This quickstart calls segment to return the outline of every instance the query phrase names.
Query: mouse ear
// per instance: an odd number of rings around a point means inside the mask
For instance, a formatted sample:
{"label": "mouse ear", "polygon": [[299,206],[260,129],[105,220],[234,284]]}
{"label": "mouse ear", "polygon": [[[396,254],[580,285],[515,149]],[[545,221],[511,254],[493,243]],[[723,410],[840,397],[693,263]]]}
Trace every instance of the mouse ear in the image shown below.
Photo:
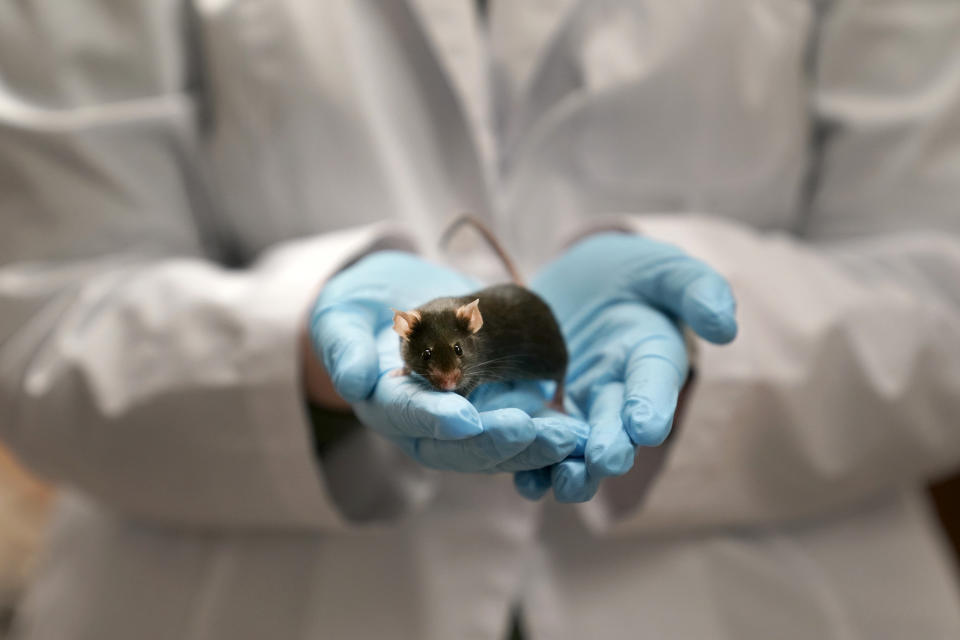
{"label": "mouse ear", "polygon": [[479,309],[479,298],[469,303],[458,308],[456,312],[457,318],[466,325],[467,330],[473,333],[479,331],[483,324],[483,319]]}
{"label": "mouse ear", "polygon": [[395,312],[393,328],[400,336],[403,340],[408,340],[413,330],[422,318],[420,312],[415,310],[406,312],[395,309],[391,309]]}

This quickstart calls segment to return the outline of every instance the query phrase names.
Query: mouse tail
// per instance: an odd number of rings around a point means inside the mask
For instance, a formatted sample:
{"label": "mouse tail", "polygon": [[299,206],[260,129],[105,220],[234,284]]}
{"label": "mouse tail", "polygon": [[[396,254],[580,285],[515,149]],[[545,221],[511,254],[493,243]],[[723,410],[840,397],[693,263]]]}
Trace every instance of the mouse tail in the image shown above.
{"label": "mouse tail", "polygon": [[523,286],[523,279],[515,265],[493,233],[482,221],[470,214],[462,214],[451,222],[441,236],[440,241],[440,248],[445,249],[453,235],[462,227],[466,225],[472,226],[483,238],[500,259],[515,284]]}
{"label": "mouse tail", "polygon": [[560,413],[566,414],[564,403],[565,393],[565,380],[562,376],[557,382],[557,384],[554,395],[548,405],[548,407]]}

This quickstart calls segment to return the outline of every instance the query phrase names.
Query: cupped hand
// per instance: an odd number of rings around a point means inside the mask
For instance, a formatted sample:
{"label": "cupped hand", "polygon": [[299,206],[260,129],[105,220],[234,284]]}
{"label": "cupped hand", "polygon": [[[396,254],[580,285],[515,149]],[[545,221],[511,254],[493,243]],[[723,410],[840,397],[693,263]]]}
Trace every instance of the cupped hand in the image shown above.
{"label": "cupped hand", "polygon": [[398,376],[394,373],[402,366],[395,333],[388,327],[378,333],[378,349],[381,374],[369,399],[354,403],[353,408],[361,422],[378,431],[423,465],[435,469],[465,472],[511,472],[541,468],[559,462],[575,452],[577,444],[586,441],[586,425],[579,420],[543,410],[547,398],[542,387],[534,382],[484,384],[470,395],[470,400],[452,392],[434,391],[425,381],[413,376]]}
{"label": "cupped hand", "polygon": [[636,446],[658,446],[669,434],[679,394],[690,369],[680,321],[708,341],[723,344],[736,337],[735,302],[727,281],[710,267],[673,246],[640,236],[612,233],[592,236],[573,247],[538,273],[531,286],[553,309],[564,333],[570,355],[567,379],[568,397],[590,424],[583,458],[572,457],[548,468],[519,472],[514,478],[520,494],[536,500],[552,487],[558,501],[578,502],[592,499],[603,478],[624,474],[632,467]]}
{"label": "cupped hand", "polygon": [[518,471],[542,467],[563,460],[576,448],[577,433],[562,416],[529,417],[546,402],[538,385],[505,385],[482,390],[478,407],[456,393],[435,391],[413,376],[395,375],[403,365],[399,352],[399,339],[392,329],[393,308],[411,309],[439,296],[461,296],[479,287],[472,279],[409,254],[397,252],[381,252],[369,255],[330,280],[321,291],[308,320],[311,342],[338,394],[346,400],[363,424],[399,445],[407,453],[427,467],[466,472]]}

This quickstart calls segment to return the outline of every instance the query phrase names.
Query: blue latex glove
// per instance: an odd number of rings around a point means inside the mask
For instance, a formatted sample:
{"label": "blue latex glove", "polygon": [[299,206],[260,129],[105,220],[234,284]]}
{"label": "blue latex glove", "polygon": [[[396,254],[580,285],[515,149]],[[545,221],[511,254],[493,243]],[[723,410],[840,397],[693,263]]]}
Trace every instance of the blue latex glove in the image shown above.
{"label": "blue latex glove", "polygon": [[520,494],[536,500],[552,487],[557,499],[566,503],[592,499],[602,478],[626,473],[633,464],[635,446],[657,446],[669,435],[679,392],[687,377],[689,365],[682,333],[676,321],[682,321],[703,338],[714,343],[727,343],[736,336],[735,302],[727,281],[707,265],[685,254],[681,249],[643,236],[607,232],[584,240],[540,271],[530,287],[546,300],[555,313],[567,340],[570,360],[567,377],[567,395],[591,425],[583,459],[573,457],[549,468],[519,472],[514,479]]}
{"label": "blue latex glove", "polygon": [[529,469],[549,465],[565,458],[576,446],[577,434],[561,419],[550,416],[534,419],[522,407],[533,413],[545,402],[541,389],[531,385],[485,390],[482,412],[460,395],[432,390],[422,382],[408,376],[397,377],[391,374],[402,366],[399,350],[399,337],[392,331],[392,308],[411,309],[439,296],[462,295],[479,288],[474,281],[456,272],[425,261],[413,255],[399,252],[378,252],[367,257],[332,278],[321,291],[309,320],[311,340],[338,393],[349,402],[362,423],[398,444],[407,453],[428,467],[466,472]]}

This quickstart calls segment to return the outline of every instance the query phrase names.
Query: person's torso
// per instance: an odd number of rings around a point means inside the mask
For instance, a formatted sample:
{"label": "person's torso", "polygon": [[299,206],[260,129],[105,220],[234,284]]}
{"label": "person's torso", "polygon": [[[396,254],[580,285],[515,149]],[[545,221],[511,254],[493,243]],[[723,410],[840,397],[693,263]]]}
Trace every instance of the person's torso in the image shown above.
{"label": "person's torso", "polygon": [[813,22],[810,5],[793,0],[744,0],[718,3],[700,0],[492,3],[488,22],[477,19],[472,2],[321,2],[241,2],[199,3],[199,32],[206,121],[205,147],[215,184],[214,234],[247,257],[283,239],[388,218],[399,220],[424,240],[436,238],[446,219],[467,210],[486,217],[529,269],[587,219],[608,214],[697,211],[729,216],[762,228],[789,229],[797,224],[807,163],[807,50]]}
{"label": "person's torso", "polygon": [[[213,205],[203,219],[213,238],[246,260],[284,239],[393,218],[427,241],[439,235],[443,221],[466,209],[486,217],[528,269],[584,222],[609,214],[698,211],[731,217],[761,228],[792,229],[800,216],[809,138],[806,59],[813,21],[812,4],[798,0],[685,0],[492,2],[487,43],[469,3],[340,0],[227,0],[197,2],[198,74],[203,80],[204,151],[211,174]],[[878,569],[869,575],[905,575],[918,598],[945,594],[925,521],[910,507],[892,500],[873,518],[855,516],[801,530],[605,543],[579,531],[542,531],[540,506],[519,499],[507,477],[451,475],[427,510],[396,526],[354,535],[185,532],[132,523],[81,502],[64,506],[45,569],[26,606],[34,640],[63,637],[73,629],[77,638],[201,639],[356,637],[495,639],[502,633],[508,608],[522,595],[541,637],[577,637],[581,626],[602,637],[638,637],[646,627],[665,637],[715,630],[719,638],[767,637],[750,608],[757,602],[785,606],[798,633],[813,628],[820,637],[864,637],[871,606],[850,604],[864,582],[851,578],[845,558]],[[900,569],[886,550],[906,541],[925,562]],[[871,602],[888,604],[901,595],[894,584],[877,584]],[[856,523],[869,524],[873,535],[861,542]],[[51,618],[49,603],[72,603]],[[781,577],[806,570],[787,586]],[[736,594],[752,594],[755,603],[738,600]]]}

